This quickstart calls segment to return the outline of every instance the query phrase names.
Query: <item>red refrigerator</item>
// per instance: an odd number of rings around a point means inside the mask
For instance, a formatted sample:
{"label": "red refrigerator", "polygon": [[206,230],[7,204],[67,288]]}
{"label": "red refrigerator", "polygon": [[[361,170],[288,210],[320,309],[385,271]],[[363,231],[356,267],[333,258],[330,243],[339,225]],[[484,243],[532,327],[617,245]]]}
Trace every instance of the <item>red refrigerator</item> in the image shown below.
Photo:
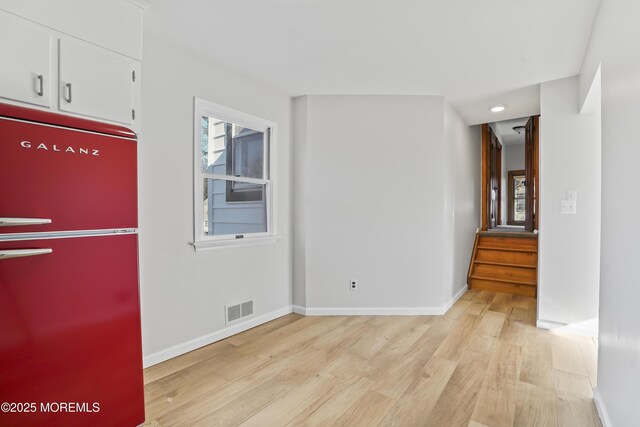
{"label": "red refrigerator", "polygon": [[144,407],[138,276],[137,203],[137,136],[127,128],[8,105],[0,104],[0,405],[0,426],[134,426],[144,422]]}

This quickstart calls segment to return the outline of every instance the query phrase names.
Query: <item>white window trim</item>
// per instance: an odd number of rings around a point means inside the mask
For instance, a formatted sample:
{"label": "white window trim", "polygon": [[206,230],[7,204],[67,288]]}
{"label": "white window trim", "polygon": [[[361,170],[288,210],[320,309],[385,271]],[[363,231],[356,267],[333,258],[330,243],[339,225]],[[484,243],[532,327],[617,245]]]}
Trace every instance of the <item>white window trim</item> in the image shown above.
{"label": "white window trim", "polygon": [[[207,249],[241,246],[271,244],[278,240],[276,215],[277,197],[276,175],[277,169],[276,161],[277,131],[277,123],[207,101],[194,96],[194,124],[193,147],[194,157],[193,161],[194,195],[194,239],[191,243],[196,251]],[[201,116],[215,117],[220,120],[263,131],[270,130],[268,149],[268,154],[265,159],[265,169],[269,174],[269,180],[234,177],[234,181],[240,181],[249,183],[266,184],[266,216],[267,232],[246,234],[237,239],[235,235],[205,236],[201,227],[204,222],[202,206],[203,178],[228,179],[228,176],[205,173],[201,172],[200,146],[201,142]]]}

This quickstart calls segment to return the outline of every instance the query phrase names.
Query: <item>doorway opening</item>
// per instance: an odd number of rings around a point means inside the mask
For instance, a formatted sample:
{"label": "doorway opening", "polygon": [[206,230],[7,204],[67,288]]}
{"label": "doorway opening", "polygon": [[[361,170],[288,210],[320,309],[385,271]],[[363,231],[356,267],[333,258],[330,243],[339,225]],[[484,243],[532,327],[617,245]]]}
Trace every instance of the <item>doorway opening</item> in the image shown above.
{"label": "doorway opening", "polygon": [[539,116],[534,116],[485,124],[482,128],[482,231],[507,232],[533,232],[538,229],[539,195],[539,175],[538,171],[539,159],[538,137]]}
{"label": "doorway opening", "polygon": [[539,196],[538,151],[538,116],[518,119],[486,124],[482,125],[482,229],[476,234],[467,280],[470,289],[485,290],[533,298],[537,298],[538,270],[538,202]]}

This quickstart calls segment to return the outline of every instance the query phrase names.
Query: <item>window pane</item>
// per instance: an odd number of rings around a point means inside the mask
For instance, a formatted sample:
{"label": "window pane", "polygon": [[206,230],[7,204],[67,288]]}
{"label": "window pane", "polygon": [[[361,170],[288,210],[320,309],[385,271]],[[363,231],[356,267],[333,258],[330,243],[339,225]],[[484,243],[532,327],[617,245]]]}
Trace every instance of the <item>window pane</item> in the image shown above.
{"label": "window pane", "polygon": [[514,196],[516,199],[525,197],[525,177],[523,176],[517,176],[519,177],[514,177]]}
{"label": "window pane", "polygon": [[259,193],[260,197],[250,201],[234,202],[229,201],[227,195],[228,185],[245,184],[234,181],[204,178],[203,205],[203,234],[209,236],[221,235],[259,233],[267,231],[267,212],[265,199],[266,185],[262,184],[251,184],[253,193]]}
{"label": "window pane", "polygon": [[520,221],[525,221],[525,199],[515,199],[514,202],[514,220],[517,221],[522,222]]}
{"label": "window pane", "polygon": [[205,173],[262,179],[266,179],[264,168],[264,157],[266,141],[265,132],[253,130],[253,129],[222,121],[212,117],[201,117],[201,171]]}

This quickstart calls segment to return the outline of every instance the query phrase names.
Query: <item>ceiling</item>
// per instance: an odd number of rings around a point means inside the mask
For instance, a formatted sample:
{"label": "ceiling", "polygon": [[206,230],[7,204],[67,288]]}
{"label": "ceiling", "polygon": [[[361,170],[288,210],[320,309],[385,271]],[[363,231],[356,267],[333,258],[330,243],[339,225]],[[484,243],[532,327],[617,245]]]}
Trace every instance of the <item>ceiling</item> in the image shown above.
{"label": "ceiling", "polygon": [[[241,0],[152,0],[145,18],[145,31],[205,57],[229,69],[263,82],[292,96],[308,94],[389,94],[444,95],[470,125],[539,113],[539,83],[579,74],[600,0]],[[498,116],[488,113],[489,106],[504,103],[508,108]]]}
{"label": "ceiling", "polygon": [[525,133],[517,134],[513,129],[513,127],[518,126],[525,126],[530,117],[526,117],[522,118],[502,121],[494,123],[494,129],[499,135],[504,145],[509,145],[524,144],[525,140]]}

